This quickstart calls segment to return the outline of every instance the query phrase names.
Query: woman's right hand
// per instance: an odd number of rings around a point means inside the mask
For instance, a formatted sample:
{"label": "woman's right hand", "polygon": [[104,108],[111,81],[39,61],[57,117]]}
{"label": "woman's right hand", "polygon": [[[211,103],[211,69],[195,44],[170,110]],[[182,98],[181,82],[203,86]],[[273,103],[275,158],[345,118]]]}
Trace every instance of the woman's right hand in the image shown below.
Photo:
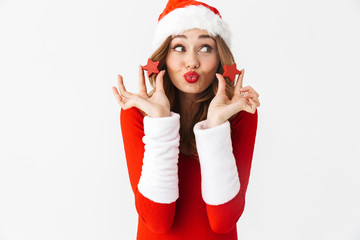
{"label": "woman's right hand", "polygon": [[166,117],[170,116],[170,104],[163,87],[163,77],[165,73],[165,70],[160,71],[156,77],[155,91],[151,97],[149,97],[145,83],[144,71],[140,65],[139,67],[139,94],[131,93],[126,90],[124,85],[122,76],[118,74],[118,84],[119,92],[116,87],[112,87],[113,93],[117,101],[121,108],[125,110],[132,107],[136,107],[144,112],[151,117]]}

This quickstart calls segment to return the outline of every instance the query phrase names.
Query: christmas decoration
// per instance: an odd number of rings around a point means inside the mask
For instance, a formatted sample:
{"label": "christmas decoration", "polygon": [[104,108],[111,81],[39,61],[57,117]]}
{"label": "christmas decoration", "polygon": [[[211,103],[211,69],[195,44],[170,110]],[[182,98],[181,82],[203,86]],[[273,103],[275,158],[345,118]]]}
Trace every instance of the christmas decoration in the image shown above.
{"label": "christmas decoration", "polygon": [[158,67],[160,63],[159,61],[153,62],[149,57],[147,64],[148,65],[142,66],[142,69],[146,70],[149,78],[150,76],[151,78],[152,74],[155,74],[159,73],[159,71]]}
{"label": "christmas decoration", "polygon": [[223,65],[224,70],[223,77],[228,77],[232,83],[233,81],[234,83],[235,77],[236,75],[241,73],[241,71],[239,71],[236,67],[236,63],[232,64],[231,66],[227,65]]}

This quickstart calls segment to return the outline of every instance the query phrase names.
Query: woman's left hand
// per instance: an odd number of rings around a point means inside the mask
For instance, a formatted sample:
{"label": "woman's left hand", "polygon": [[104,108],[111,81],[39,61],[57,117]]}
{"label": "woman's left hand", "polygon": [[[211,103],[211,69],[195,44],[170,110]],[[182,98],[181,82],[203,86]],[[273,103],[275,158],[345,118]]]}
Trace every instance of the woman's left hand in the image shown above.
{"label": "woman's left hand", "polygon": [[259,94],[250,86],[242,87],[243,82],[244,68],[239,75],[236,83],[233,96],[231,100],[227,97],[225,90],[226,84],[224,77],[220,74],[217,73],[216,76],[218,79],[218,90],[216,95],[211,102],[208,110],[207,119],[206,123],[208,128],[211,128],[220,125],[226,121],[232,116],[240,111],[246,111],[251,113],[255,113],[256,108],[260,106],[259,98]]}

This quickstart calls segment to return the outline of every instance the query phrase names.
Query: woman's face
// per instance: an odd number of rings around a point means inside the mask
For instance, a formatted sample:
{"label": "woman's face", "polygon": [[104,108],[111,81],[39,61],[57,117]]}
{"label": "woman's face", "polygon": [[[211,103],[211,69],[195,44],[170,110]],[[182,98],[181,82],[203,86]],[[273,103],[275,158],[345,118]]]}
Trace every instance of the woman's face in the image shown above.
{"label": "woman's face", "polygon": [[176,88],[185,93],[200,93],[209,87],[213,81],[220,61],[216,45],[215,40],[211,38],[207,31],[196,29],[192,29],[174,36],[170,44],[170,48],[166,60],[167,72],[172,82]]}

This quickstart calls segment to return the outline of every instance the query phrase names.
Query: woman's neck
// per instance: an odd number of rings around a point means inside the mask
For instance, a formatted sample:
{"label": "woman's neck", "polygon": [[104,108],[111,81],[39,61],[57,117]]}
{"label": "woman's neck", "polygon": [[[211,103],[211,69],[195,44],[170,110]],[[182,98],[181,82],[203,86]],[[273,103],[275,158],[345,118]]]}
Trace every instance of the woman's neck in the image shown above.
{"label": "woman's neck", "polygon": [[180,91],[178,92],[178,96],[179,106],[180,116],[187,117],[191,117],[191,113],[193,113],[195,109],[191,109],[191,107],[193,103],[195,100],[195,95],[193,94],[185,93]]}

